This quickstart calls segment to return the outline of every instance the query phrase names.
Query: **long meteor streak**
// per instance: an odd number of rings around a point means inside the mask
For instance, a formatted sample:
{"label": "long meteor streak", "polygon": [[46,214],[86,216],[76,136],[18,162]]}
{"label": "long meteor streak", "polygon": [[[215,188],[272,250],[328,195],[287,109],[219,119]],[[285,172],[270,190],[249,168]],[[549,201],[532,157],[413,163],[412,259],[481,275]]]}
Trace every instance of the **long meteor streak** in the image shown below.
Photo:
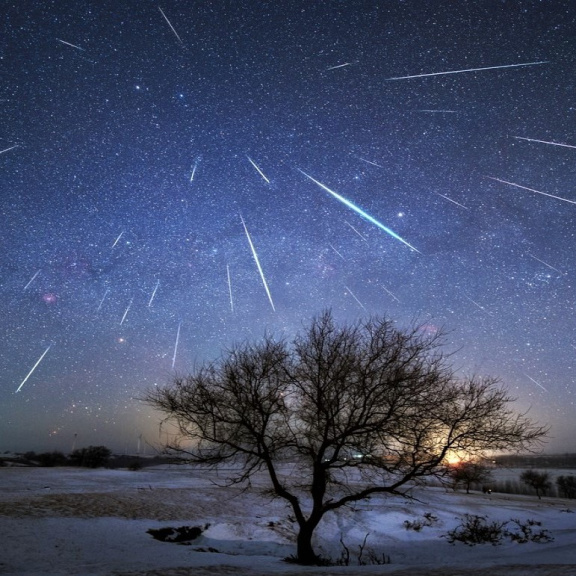
{"label": "long meteor streak", "polygon": [[173,26],[161,8],[160,6],[159,9],[162,15],[168,24],[174,34],[177,38],[179,42],[183,47],[185,45],[184,44],[182,40]]}
{"label": "long meteor streak", "polygon": [[229,296],[231,311],[234,312],[233,297],[232,292],[231,279],[229,265],[226,266],[227,274],[228,288],[229,292]]}
{"label": "long meteor streak", "polygon": [[159,286],[160,282],[158,279],[157,282],[153,291],[150,299],[148,303],[148,307],[152,307],[151,306],[154,299]]}
{"label": "long meteor streak", "polygon": [[576,145],[571,145],[567,144],[541,140],[522,137],[514,136],[513,138],[530,142],[533,142],[545,144],[569,148],[576,149]]}
{"label": "long meteor streak", "polygon": [[104,302],[109,291],[109,289],[107,288],[101,300],[100,301],[99,306],[98,304],[97,313],[101,309]]}
{"label": "long meteor streak", "polygon": [[544,261],[536,257],[529,253],[527,253],[528,256],[541,263],[547,267],[557,272],[562,275],[565,275],[563,274],[565,273],[558,269]]}
{"label": "long meteor streak", "polygon": [[247,158],[252,165],[257,171],[264,180],[269,184],[270,184],[270,181],[266,176],[255,162],[248,156],[247,157]]}
{"label": "long meteor streak", "polygon": [[82,51],[85,51],[85,49],[71,43],[58,38],[55,40],[57,40],[62,43],[69,46]]}
{"label": "long meteor streak", "polygon": [[26,290],[32,283],[33,282],[40,272],[40,270],[38,270],[32,277],[26,285],[25,285],[23,290]]}
{"label": "long meteor streak", "polygon": [[421,109],[417,111],[419,112],[426,113],[446,113],[444,114],[456,113],[456,111],[455,110],[441,109]]}
{"label": "long meteor streak", "polygon": [[380,222],[368,214],[353,203],[329,188],[300,169],[298,167],[298,171],[329,193],[338,200],[364,218],[407,246],[412,250],[420,254],[421,252],[397,234]]}
{"label": "long meteor streak", "polygon": [[475,305],[475,306],[483,312],[491,316],[492,316],[492,314],[486,310],[486,308],[467,296],[465,296],[465,298]]}
{"label": "long meteor streak", "polygon": [[548,390],[533,378],[528,375],[529,374],[524,373],[524,377],[525,376],[542,389],[546,392],[548,392]]}
{"label": "long meteor streak", "polygon": [[172,369],[174,369],[177,353],[178,346],[179,342],[180,333],[181,325],[181,321],[178,326],[175,343],[172,361]]}
{"label": "long meteor streak", "polygon": [[241,215],[241,220],[249,243],[252,253],[263,283],[266,292],[273,311],[275,311],[275,307],[263,271],[259,261],[257,253],[251,239],[251,237],[244,221],[243,217]]}
{"label": "long meteor streak", "polygon": [[386,287],[382,286],[383,290],[388,294],[395,300],[398,302],[400,302],[400,300],[389,290]]}
{"label": "long meteor streak", "polygon": [[365,307],[362,303],[355,295],[346,285],[345,287],[346,289],[357,303],[366,311],[367,311]]}
{"label": "long meteor streak", "polygon": [[18,147],[20,145],[14,145],[10,147],[0,151],[0,154],[2,154]]}
{"label": "long meteor streak", "polygon": [[350,62],[346,62],[341,64],[332,66],[327,68],[326,70],[329,71],[334,70],[352,65],[352,63]]}
{"label": "long meteor streak", "polygon": [[346,260],[342,254],[331,244],[328,245],[332,248],[332,249],[342,260]]}
{"label": "long meteor streak", "polygon": [[361,157],[356,157],[360,160],[368,164],[381,168],[383,168],[384,167],[380,165],[375,162],[371,161]]}
{"label": "long meteor streak", "polygon": [[131,307],[133,300],[134,299],[131,299],[126,309],[120,322],[120,324],[121,326],[124,322]]}
{"label": "long meteor streak", "polygon": [[525,190],[529,191],[549,197],[566,202],[572,204],[576,204],[576,201],[574,201],[537,190],[530,188],[511,182],[500,179],[493,177],[487,176],[487,178],[491,179],[498,182],[506,184]]}
{"label": "long meteor streak", "polygon": [[386,80],[399,80],[434,76],[455,74],[489,70],[501,69],[530,66],[539,65],[548,63],[548,61],[538,61],[534,62],[516,64],[485,67],[467,69],[463,69],[439,72],[404,76],[400,77],[391,77]]}
{"label": "long meteor streak", "polygon": [[123,235],[124,233],[124,231],[122,231],[118,236],[114,242],[111,248],[114,248],[116,246]]}
{"label": "long meteor streak", "polygon": [[15,392],[18,393],[26,382],[36,369],[51,347],[51,345],[47,347],[47,348],[40,357],[29,372],[16,390]]}
{"label": "long meteor streak", "polygon": [[366,242],[368,242],[368,241],[365,236],[360,233],[356,228],[349,223],[350,222],[345,221],[346,224],[361,238]]}
{"label": "long meteor streak", "polygon": [[447,200],[464,209],[468,210],[469,208],[458,202],[450,198],[449,197],[439,193],[435,193],[439,196]]}
{"label": "long meteor streak", "polygon": [[191,174],[190,177],[190,182],[192,182],[194,181],[194,177],[198,166],[198,161],[196,161],[192,168]]}

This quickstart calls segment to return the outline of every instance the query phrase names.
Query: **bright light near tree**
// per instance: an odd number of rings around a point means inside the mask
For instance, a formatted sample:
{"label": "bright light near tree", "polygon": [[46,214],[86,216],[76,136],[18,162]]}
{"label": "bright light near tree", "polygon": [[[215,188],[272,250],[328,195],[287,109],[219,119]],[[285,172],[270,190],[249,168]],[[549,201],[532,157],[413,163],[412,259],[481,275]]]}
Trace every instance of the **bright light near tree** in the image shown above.
{"label": "bright light near tree", "polygon": [[448,451],[448,452],[445,458],[445,461],[448,465],[453,466],[458,465],[465,461],[466,461],[466,457],[463,454],[456,451]]}

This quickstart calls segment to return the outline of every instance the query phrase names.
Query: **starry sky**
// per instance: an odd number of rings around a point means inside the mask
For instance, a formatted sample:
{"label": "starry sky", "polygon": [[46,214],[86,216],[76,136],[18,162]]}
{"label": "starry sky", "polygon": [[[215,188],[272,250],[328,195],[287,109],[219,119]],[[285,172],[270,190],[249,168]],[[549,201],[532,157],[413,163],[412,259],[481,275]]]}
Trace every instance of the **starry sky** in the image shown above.
{"label": "starry sky", "polygon": [[330,308],[339,322],[385,314],[405,326],[416,320],[430,333],[446,329],[446,346],[459,373],[499,376],[517,399],[515,408],[552,427],[547,451],[575,451],[576,301],[576,7],[564,1],[330,0],[161,0],[22,0],[3,2],[0,47],[0,450],[48,450],[100,444],[129,452],[159,441],[159,415],[140,401],[145,391],[212,359],[237,341],[258,339],[266,332],[289,338],[322,309]]}

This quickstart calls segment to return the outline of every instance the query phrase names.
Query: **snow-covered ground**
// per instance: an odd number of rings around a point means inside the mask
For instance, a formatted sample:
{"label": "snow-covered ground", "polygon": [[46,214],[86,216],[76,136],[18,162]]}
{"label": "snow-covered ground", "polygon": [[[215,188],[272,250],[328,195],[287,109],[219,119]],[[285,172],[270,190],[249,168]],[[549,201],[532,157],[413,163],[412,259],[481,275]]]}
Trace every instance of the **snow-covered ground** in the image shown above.
{"label": "snow-covered ground", "polygon": [[[214,485],[224,477],[196,468],[166,466],[136,471],[64,468],[0,468],[0,574],[167,576],[190,576],[244,574],[253,576],[311,574],[351,576],[381,574],[412,576],[576,576],[576,501],[509,495],[454,492],[435,487],[416,489],[412,500],[400,497],[377,497],[356,507],[327,515],[317,531],[316,551],[337,560],[343,552],[342,541],[350,551],[350,565],[323,568],[301,567],[282,561],[295,552],[293,524],[288,519],[290,513],[283,501],[267,499],[257,491],[266,481],[248,491]],[[445,534],[459,525],[465,514],[485,515],[489,521],[534,520],[554,539],[549,542],[516,543],[507,538],[499,546],[450,544]],[[146,531],[154,527],[202,526],[210,525],[199,538],[186,545],[157,541]],[[357,566],[357,555],[366,537],[362,559],[390,557],[390,564]],[[418,531],[406,529],[404,522],[422,522],[427,514],[432,520]]]}

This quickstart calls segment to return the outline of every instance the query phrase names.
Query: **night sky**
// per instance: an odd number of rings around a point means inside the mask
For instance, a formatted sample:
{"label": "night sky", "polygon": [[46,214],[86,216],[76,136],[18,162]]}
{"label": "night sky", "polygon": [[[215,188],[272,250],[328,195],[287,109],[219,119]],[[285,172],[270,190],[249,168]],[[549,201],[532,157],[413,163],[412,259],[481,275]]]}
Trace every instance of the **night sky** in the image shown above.
{"label": "night sky", "polygon": [[575,451],[576,319],[576,7],[564,1],[317,0],[163,0],[161,4],[144,0],[21,0],[3,3],[0,45],[0,450],[64,450],[97,443],[134,453],[138,446],[158,444],[160,416],[139,400],[147,390],[214,358],[237,341],[259,339],[266,332],[289,338],[322,309],[330,308],[339,322],[385,314],[404,326],[415,320],[431,333],[443,328],[458,373],[499,376],[518,400],[514,407],[553,427],[547,451]]}

